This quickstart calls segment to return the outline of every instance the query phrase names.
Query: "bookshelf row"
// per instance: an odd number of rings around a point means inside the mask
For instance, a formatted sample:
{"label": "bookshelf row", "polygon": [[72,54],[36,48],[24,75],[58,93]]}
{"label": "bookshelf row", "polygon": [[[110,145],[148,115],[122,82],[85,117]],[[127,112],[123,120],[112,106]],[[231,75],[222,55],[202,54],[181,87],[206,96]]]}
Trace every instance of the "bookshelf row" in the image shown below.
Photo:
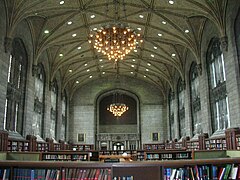
{"label": "bookshelf row", "polygon": [[43,162],[25,161],[21,162],[17,161],[0,161],[0,179],[50,179],[54,180],[81,179],[91,180],[100,179],[106,180],[133,179],[150,180],[148,179],[162,180],[179,179],[177,180],[208,179],[236,179],[240,178],[240,158],[225,158],[223,159],[188,160],[176,161],[140,162],[109,163],[96,162],[92,163],[84,162],[80,163],[74,162],[61,162],[57,163],[51,162]]}
{"label": "bookshelf row", "polygon": [[[183,138],[179,141],[176,140],[168,141],[161,143],[143,144],[143,149],[151,151],[156,150],[170,150],[175,149],[180,150],[182,149],[191,151],[192,150],[240,150],[240,128],[232,128],[226,130],[224,136],[212,137],[208,137],[208,134],[200,134],[197,139],[191,139],[188,137]],[[34,151],[38,152],[59,151],[66,150],[85,151],[89,151],[94,150],[94,144],[69,144],[63,141],[55,142],[50,138],[46,138],[46,141],[37,141],[36,137],[31,135],[27,135],[25,139],[21,139],[21,140],[8,137],[8,132],[4,131],[0,131],[0,151]],[[109,152],[111,154],[116,151]],[[102,152],[105,153],[107,152]]]}
{"label": "bookshelf row", "polygon": [[192,150],[240,150],[240,131],[238,128],[237,132],[238,133],[237,135],[235,131],[234,133],[231,132],[237,129],[235,129],[231,131],[230,130],[225,132],[226,136],[210,137],[209,139],[208,134],[202,134],[198,136],[198,139],[191,139],[188,137],[182,138],[181,141],[177,141],[177,139],[171,141],[167,141],[163,143],[154,143],[144,144],[143,147],[144,150],[150,150],[148,151],[157,150],[162,150],[183,149],[191,151]]}
{"label": "bookshelf row", "polygon": [[58,151],[66,150],[85,151],[89,151],[94,149],[94,145],[92,144],[69,144],[63,141],[55,142],[50,138],[46,138],[46,140],[41,141],[37,141],[36,137],[32,135],[27,135],[25,139],[9,138],[8,136],[8,132],[6,131],[0,131],[0,151],[10,151],[14,152],[16,151],[29,152],[34,151],[39,152]]}
{"label": "bookshelf row", "polygon": [[213,151],[205,150],[197,151],[175,150],[168,150],[148,151],[140,150],[135,152],[137,154],[129,154],[109,155],[103,155],[98,152],[100,151],[65,151],[43,152],[0,152],[0,160],[15,160],[26,161],[24,160],[38,161],[67,162],[74,161],[78,162],[91,161],[113,162],[132,161],[140,162],[141,161],[145,162],[146,161],[156,161],[177,160],[200,159],[219,158],[236,157],[240,157],[240,151],[236,150],[211,150]]}

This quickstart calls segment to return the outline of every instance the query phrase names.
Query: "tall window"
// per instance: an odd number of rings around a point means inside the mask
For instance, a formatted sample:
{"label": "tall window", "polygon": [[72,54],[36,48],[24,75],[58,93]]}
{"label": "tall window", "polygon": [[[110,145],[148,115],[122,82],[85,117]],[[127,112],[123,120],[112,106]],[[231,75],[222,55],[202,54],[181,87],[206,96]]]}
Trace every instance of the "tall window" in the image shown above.
{"label": "tall window", "polygon": [[51,85],[51,118],[50,133],[51,138],[55,138],[56,137],[56,133],[58,132],[56,132],[57,118],[57,105],[58,89],[57,84],[55,79]]}
{"label": "tall window", "polygon": [[61,130],[61,134],[60,136],[61,140],[65,140],[66,138],[66,131],[67,121],[66,117],[68,116],[66,116],[67,110],[67,100],[66,93],[65,90],[62,98],[62,119]]}
{"label": "tall window", "polygon": [[178,82],[178,87],[177,85],[178,93],[178,111],[179,127],[179,133],[180,137],[186,136],[185,135],[186,130],[185,121],[185,108],[184,99],[185,101],[184,96],[184,91],[185,93],[184,86],[185,86],[183,81],[180,79]]}
{"label": "tall window", "polygon": [[229,111],[228,106],[228,98],[226,88],[226,79],[224,63],[224,59],[219,39],[215,38],[214,38],[210,44],[208,51],[207,61],[208,67],[209,86],[211,111],[212,125],[212,129],[213,133],[219,130],[223,130],[229,127],[230,127]]}
{"label": "tall window", "polygon": [[170,139],[171,139],[175,138],[174,125],[174,108],[173,104],[174,100],[174,95],[171,89],[170,88],[169,95],[169,99],[168,97],[169,101],[169,117],[170,133]]}
{"label": "tall window", "polygon": [[34,105],[33,122],[32,126],[33,130],[33,134],[36,135],[42,136],[43,127],[44,109],[44,95],[45,75],[44,70],[42,65],[38,65],[33,67],[33,72],[35,79],[35,84],[34,101]]}
{"label": "tall window", "polygon": [[24,109],[25,93],[26,80],[27,70],[27,55],[24,44],[23,43],[20,39],[14,39],[12,45],[12,51],[9,59],[8,78],[7,90],[5,103],[4,124],[4,129],[12,131],[16,131],[22,134],[23,126]]}
{"label": "tall window", "polygon": [[201,109],[200,100],[199,83],[199,78],[197,64],[195,63],[193,63],[191,67],[189,77],[190,75],[190,94],[191,106],[192,124],[192,133],[193,135],[200,134],[202,130],[200,117]]}

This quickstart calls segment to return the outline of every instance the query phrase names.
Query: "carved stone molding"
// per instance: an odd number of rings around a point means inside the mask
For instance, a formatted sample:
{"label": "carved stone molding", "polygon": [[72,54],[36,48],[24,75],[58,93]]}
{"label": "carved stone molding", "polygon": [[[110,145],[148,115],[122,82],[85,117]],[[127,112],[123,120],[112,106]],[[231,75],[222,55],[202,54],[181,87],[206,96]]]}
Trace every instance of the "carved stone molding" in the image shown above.
{"label": "carved stone molding", "polygon": [[10,53],[12,49],[12,40],[13,42],[12,38],[6,37],[4,39],[4,45],[5,51],[6,53]]}
{"label": "carved stone molding", "polygon": [[170,95],[171,100],[174,100],[175,98],[175,92],[173,90]]}
{"label": "carved stone molding", "polygon": [[201,64],[197,64],[197,70],[199,75],[202,75],[202,64],[200,63]]}
{"label": "carved stone molding", "polygon": [[121,141],[132,140],[137,141],[135,140],[140,140],[140,138],[139,134],[124,134],[118,133],[120,134],[98,134],[97,136],[97,140],[100,141]]}
{"label": "carved stone molding", "polygon": [[33,65],[32,68],[32,75],[35,76],[38,74],[38,69],[40,68],[36,65]]}
{"label": "carved stone molding", "polygon": [[221,46],[224,51],[228,51],[228,38],[229,37],[225,36],[220,38]]}

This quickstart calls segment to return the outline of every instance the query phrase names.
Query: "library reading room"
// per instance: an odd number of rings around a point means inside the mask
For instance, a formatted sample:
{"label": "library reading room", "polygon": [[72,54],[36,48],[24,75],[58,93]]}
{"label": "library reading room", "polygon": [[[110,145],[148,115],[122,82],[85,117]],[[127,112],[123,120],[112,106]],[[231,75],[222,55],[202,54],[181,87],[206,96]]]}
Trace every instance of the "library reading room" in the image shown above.
{"label": "library reading room", "polygon": [[0,154],[0,180],[235,180],[240,179],[240,0],[0,0],[0,92]]}

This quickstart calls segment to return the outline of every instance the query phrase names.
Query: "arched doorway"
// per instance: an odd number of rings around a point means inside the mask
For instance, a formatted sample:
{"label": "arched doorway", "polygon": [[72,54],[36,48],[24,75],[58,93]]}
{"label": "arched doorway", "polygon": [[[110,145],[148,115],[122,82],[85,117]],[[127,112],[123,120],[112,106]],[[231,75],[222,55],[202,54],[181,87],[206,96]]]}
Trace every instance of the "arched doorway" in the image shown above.
{"label": "arched doorway", "polygon": [[[136,95],[127,91],[120,89],[115,89],[104,93],[99,96],[97,100],[97,118],[96,125],[97,129],[96,130],[97,134],[96,141],[96,148],[100,150],[114,150],[114,149],[118,150],[119,148],[122,150],[129,150],[138,149],[140,146],[140,134],[139,107],[139,101]],[[116,101],[116,92],[118,96],[117,100],[127,105],[129,109],[120,116],[114,116],[114,114],[108,110],[107,110],[110,105]],[[119,142],[121,145],[117,146]]]}

